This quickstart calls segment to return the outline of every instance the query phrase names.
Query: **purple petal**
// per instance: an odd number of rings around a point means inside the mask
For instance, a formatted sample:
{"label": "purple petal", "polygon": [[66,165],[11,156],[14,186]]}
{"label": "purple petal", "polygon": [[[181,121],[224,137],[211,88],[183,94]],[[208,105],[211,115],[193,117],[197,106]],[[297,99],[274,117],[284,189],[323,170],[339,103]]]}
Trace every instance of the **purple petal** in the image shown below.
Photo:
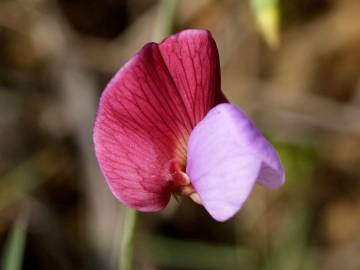
{"label": "purple petal", "polygon": [[237,106],[230,104],[220,104],[213,108],[191,133],[188,144],[188,161],[186,171],[194,188],[198,194],[203,205],[213,218],[219,221],[225,221],[234,215],[242,206],[248,197],[255,183],[259,183],[269,188],[276,188],[283,184],[285,179],[283,169],[278,156],[274,149],[252,122]]}

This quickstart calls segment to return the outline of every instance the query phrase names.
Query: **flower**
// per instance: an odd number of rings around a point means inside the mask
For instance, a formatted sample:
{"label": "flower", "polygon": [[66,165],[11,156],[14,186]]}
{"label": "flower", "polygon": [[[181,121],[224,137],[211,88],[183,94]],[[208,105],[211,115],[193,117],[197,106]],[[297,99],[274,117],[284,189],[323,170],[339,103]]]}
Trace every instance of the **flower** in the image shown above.
{"label": "flower", "polygon": [[151,212],[160,210],[166,206],[172,194],[185,195],[202,204],[212,217],[219,221],[225,221],[234,215],[243,205],[256,182],[270,188],[278,188],[284,181],[284,172],[277,153],[251,121],[238,107],[229,103],[221,91],[219,59],[216,45],[210,33],[205,30],[185,30],[169,37],[159,44],[149,42],[126,64],[119,70],[107,86],[101,97],[94,129],[95,152],[102,171],[112,192],[117,199],[129,207],[142,211]]}

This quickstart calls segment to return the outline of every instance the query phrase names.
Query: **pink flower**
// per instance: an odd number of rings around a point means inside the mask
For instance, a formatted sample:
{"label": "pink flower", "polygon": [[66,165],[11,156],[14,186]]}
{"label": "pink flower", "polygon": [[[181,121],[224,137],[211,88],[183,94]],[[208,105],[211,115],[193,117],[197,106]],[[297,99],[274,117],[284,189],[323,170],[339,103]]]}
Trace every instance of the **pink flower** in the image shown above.
{"label": "pink flower", "polygon": [[219,60],[216,45],[210,33],[204,30],[185,30],[169,37],[159,44],[149,43],[123,67],[117,73],[107,86],[101,97],[94,130],[94,138],[96,154],[102,171],[111,190],[117,199],[129,207],[148,212],[160,210],[166,206],[172,193],[188,196],[201,203],[213,218],[219,221],[225,221],[234,215],[243,205],[256,182],[270,188],[278,188],[284,181],[284,172],[276,152],[251,121],[237,106],[228,103],[221,90]]}

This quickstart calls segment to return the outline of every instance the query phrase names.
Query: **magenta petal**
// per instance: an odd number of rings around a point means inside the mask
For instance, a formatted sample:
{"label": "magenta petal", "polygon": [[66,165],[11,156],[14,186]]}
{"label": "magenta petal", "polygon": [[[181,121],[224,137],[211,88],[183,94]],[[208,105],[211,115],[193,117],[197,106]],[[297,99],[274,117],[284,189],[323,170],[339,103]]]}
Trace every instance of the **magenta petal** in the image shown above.
{"label": "magenta petal", "polygon": [[221,104],[213,108],[191,133],[188,145],[188,161],[186,171],[194,188],[198,194],[204,206],[213,218],[219,221],[225,221],[234,215],[243,205],[256,182],[271,188],[276,188],[283,184],[285,179],[283,169],[278,156],[274,149],[252,122],[237,106],[230,104]]}
{"label": "magenta petal", "polygon": [[204,30],[187,30],[171,36],[164,40],[159,46],[160,51],[172,77],[180,95],[184,101],[184,105],[190,116],[192,125],[195,126],[198,121],[202,120],[208,111],[216,104],[227,101],[220,90],[220,73],[219,56],[215,42],[208,31]]}
{"label": "magenta petal", "polygon": [[181,179],[181,169],[185,169],[187,140],[192,129],[206,114],[213,107],[223,98],[220,88],[219,60],[215,44],[209,32],[202,30],[190,30],[181,32],[167,39],[159,45],[154,43],[149,43],[121,69],[117,73],[108,85],[102,95],[98,111],[94,131],[95,151],[102,171],[114,195],[122,202],[128,206],[143,211],[156,211],[166,206],[172,192],[176,191],[178,183]]}

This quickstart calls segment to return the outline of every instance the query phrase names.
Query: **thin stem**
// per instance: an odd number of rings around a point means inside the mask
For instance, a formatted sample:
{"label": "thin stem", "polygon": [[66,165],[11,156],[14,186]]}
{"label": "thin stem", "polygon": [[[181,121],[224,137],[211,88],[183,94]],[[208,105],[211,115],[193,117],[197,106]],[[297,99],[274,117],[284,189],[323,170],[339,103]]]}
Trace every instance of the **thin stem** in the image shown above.
{"label": "thin stem", "polygon": [[122,241],[119,266],[119,270],[131,270],[132,268],[133,255],[134,245],[134,237],[136,229],[137,219],[137,215],[138,217],[137,211],[132,209],[127,209],[125,220],[124,229],[123,231],[124,233]]}
{"label": "thin stem", "polygon": [[[136,210],[131,209],[127,209],[127,213],[126,213],[123,239],[121,247],[120,260],[118,265],[120,270],[131,270],[132,266],[134,246],[134,237],[136,229],[137,219],[138,214]],[[158,23],[155,34],[155,39],[159,41],[168,35],[172,33],[173,28],[177,4],[177,0],[161,0],[159,8],[159,18]]]}

